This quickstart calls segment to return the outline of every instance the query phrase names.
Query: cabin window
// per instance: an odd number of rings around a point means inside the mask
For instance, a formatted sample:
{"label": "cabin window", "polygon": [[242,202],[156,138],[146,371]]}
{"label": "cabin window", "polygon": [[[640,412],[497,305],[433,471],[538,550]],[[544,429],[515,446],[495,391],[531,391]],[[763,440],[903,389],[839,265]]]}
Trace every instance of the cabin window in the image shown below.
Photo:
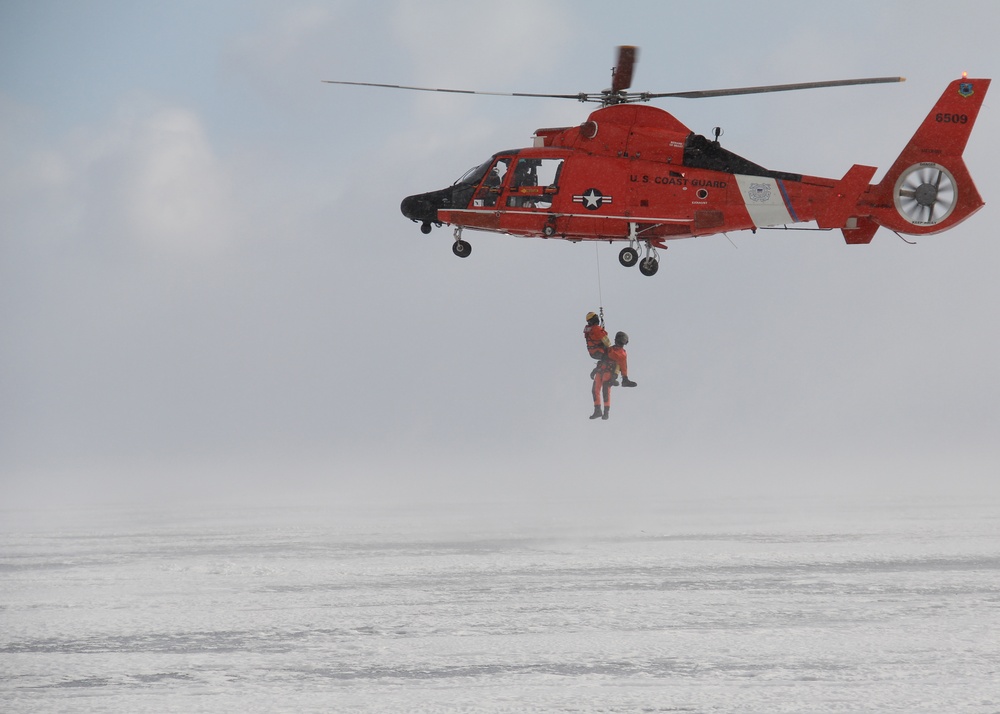
{"label": "cabin window", "polygon": [[520,158],[513,167],[513,175],[507,200],[507,207],[546,209],[551,207],[553,195],[558,192],[558,182],[563,163],[563,159],[527,158]]}

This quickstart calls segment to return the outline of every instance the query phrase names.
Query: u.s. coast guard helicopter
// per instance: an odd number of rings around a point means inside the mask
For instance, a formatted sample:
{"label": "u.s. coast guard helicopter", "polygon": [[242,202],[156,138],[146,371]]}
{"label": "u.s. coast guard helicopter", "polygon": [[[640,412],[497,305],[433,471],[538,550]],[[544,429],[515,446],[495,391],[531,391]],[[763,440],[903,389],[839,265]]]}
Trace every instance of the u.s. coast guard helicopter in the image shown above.
{"label": "u.s. coast guard helicopter", "polygon": [[629,92],[638,49],[620,46],[610,88],[595,94],[550,94],[502,93],[336,81],[330,83],[470,94],[565,98],[602,104],[579,126],[537,129],[532,146],[498,152],[446,188],[408,196],[401,202],[402,213],[429,234],[434,226],[453,225],[453,253],[466,258],[472,247],[462,236],[465,229],[575,241],[618,241],[626,243],[618,258],[625,267],[637,264],[644,275],[656,274],[665,241],[814,221],[819,229],[840,229],[848,244],[869,244],[880,225],[899,234],[924,235],[951,229],[984,205],[961,157],[991,81],[964,77],[951,82],[883,178],[876,184],[870,183],[877,168],[856,163],[839,180],[767,169],[721,147],[717,128],[713,140],[694,132],[665,110],[637,103],[662,98],[700,98],[903,81],[900,77],[868,78],[676,93]]}

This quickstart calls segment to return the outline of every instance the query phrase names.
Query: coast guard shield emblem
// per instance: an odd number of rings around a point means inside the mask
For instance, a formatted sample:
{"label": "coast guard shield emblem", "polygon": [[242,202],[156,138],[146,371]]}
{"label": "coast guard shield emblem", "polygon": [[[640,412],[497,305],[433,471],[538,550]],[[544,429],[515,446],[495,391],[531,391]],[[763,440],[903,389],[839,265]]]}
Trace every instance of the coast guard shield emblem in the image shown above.
{"label": "coast guard shield emblem", "polygon": [[765,202],[769,201],[771,194],[771,189],[770,184],[752,183],[748,188],[747,193],[749,200],[756,202]]}
{"label": "coast guard shield emblem", "polygon": [[959,94],[964,97],[969,97],[974,93],[973,86],[972,82],[964,82],[959,84]]}

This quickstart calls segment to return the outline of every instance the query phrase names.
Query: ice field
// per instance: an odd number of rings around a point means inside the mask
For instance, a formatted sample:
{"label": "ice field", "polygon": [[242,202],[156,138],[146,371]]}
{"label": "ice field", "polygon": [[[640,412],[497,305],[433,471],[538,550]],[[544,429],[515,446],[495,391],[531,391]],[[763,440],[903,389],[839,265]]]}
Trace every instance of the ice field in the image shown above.
{"label": "ice field", "polygon": [[5,712],[526,712],[1000,712],[1000,510],[997,503],[748,503],[701,501],[606,514],[598,508],[537,508],[529,515],[509,507],[394,510],[93,510],[0,513],[0,707]]}

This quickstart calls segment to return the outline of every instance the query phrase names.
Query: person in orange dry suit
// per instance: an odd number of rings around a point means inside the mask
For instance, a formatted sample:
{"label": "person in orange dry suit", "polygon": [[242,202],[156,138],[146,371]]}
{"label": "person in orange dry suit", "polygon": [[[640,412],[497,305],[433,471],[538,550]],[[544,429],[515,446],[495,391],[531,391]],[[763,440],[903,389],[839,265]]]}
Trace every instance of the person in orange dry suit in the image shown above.
{"label": "person in orange dry suit", "polygon": [[628,378],[627,353],[624,346],[628,344],[629,339],[626,333],[620,331],[616,333],[614,345],[607,349],[606,354],[599,362],[592,374],[593,378],[593,389],[594,411],[590,419],[600,418],[606,421],[609,417],[611,388],[618,384],[617,378],[620,373],[622,379],[621,384],[625,387],[634,387],[638,384]]}
{"label": "person in orange dry suit", "polygon": [[606,357],[610,342],[606,331],[600,323],[601,321],[600,317],[594,312],[589,312],[586,316],[587,323],[584,329],[584,334],[588,352],[593,359],[600,360]]}

